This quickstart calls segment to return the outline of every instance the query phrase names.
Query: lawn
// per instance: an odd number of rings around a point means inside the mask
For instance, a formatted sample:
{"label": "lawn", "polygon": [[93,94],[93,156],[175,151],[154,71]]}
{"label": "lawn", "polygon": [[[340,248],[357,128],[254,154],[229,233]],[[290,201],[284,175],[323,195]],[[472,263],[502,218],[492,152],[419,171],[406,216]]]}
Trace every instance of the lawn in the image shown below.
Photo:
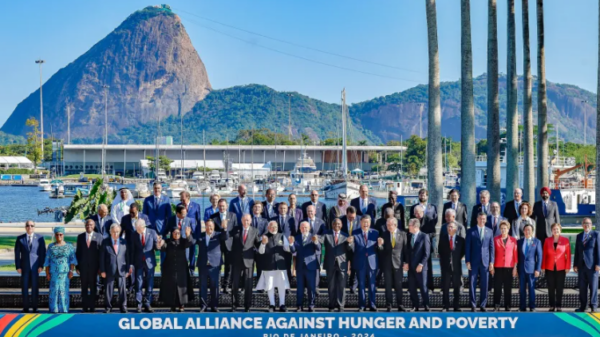
{"label": "lawn", "polygon": [[[17,237],[0,237],[0,249],[14,249],[16,238]],[[76,243],[76,236],[66,236],[65,239],[68,242],[72,243]],[[44,237],[46,244],[48,244],[52,242],[53,238],[49,236],[44,236]]]}
{"label": "lawn", "polygon": [[[69,175],[60,177],[60,179],[78,179],[80,178],[80,174],[71,174],[73,175]],[[99,174],[85,174],[84,176],[88,178],[89,179],[97,179],[103,177]]]}

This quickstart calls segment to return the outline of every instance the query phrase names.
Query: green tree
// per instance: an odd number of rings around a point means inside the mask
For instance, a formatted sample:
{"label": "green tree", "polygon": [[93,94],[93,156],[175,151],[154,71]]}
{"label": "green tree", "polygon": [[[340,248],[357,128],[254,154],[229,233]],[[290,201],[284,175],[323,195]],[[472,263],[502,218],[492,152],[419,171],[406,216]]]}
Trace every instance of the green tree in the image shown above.
{"label": "green tree", "polygon": [[[159,169],[163,170],[166,172],[170,171],[170,164],[174,161],[169,158],[166,156],[163,155],[159,156]],[[150,170],[154,171],[155,159],[156,158],[149,156],[145,157],[149,162],[149,166]]]}
{"label": "green tree", "polygon": [[35,167],[41,162],[42,158],[42,154],[40,144],[41,133],[39,130],[39,122],[34,117],[30,117],[30,118],[26,120],[26,126],[31,127],[31,131],[27,133],[27,157],[33,162]]}
{"label": "green tree", "polygon": [[420,169],[425,165],[426,155],[427,142],[416,135],[412,135],[406,142],[407,149],[405,155],[405,161],[404,165],[406,166],[407,170],[410,175],[417,175]]}

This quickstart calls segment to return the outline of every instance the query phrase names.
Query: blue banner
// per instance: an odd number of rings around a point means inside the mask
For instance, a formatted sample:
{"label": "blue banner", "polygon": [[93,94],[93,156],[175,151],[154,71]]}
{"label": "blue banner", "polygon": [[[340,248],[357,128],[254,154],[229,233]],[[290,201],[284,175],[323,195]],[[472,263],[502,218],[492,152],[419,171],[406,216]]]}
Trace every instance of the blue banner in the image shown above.
{"label": "blue banner", "polygon": [[173,314],[102,314],[0,314],[0,336],[14,337],[61,336],[93,337],[140,336],[155,336],[175,333],[179,336],[258,337],[364,337],[417,336],[435,334],[436,337],[460,335],[464,337],[505,336],[600,336],[600,314],[571,313],[392,313],[363,314],[359,313],[292,313],[210,314],[189,313]]}

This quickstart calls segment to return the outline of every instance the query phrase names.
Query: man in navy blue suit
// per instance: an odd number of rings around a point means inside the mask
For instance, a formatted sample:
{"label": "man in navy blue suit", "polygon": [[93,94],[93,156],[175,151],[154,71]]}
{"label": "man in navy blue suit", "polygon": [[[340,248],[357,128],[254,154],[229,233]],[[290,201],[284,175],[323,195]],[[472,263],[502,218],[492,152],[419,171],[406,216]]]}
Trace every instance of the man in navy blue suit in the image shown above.
{"label": "man in navy blue suit", "polygon": [[276,199],[276,194],[274,189],[270,188],[266,190],[265,195],[266,200],[262,202],[263,206],[263,217],[269,219],[269,220],[274,219],[279,215],[278,203],[274,200]]}
{"label": "man in navy blue suit", "polygon": [[420,289],[421,297],[425,311],[429,311],[429,297],[427,283],[427,270],[428,266],[427,262],[429,258],[431,244],[429,236],[420,231],[421,222],[418,218],[409,219],[409,230],[410,234],[408,238],[409,246],[409,253],[408,260],[409,268],[408,273],[409,291],[412,304],[412,309],[406,311],[419,311],[419,298],[417,292],[417,287]]}
{"label": "man in navy blue suit", "polygon": [[370,228],[371,220],[369,216],[366,216],[361,219],[361,229],[348,238],[349,245],[354,252],[353,257],[352,268],[356,268],[358,282],[359,304],[359,311],[364,311],[366,304],[366,298],[365,294],[367,283],[369,288],[369,311],[377,311],[375,298],[376,296],[376,277],[378,269],[377,248],[379,233],[375,230]]}
{"label": "man in navy blue suit", "polygon": [[375,221],[376,217],[377,209],[377,204],[376,199],[369,196],[369,190],[368,185],[362,184],[359,189],[360,196],[356,198],[352,199],[350,205],[354,207],[357,211],[357,215],[361,216],[368,215],[371,217],[372,221]]}
{"label": "man in navy blue suit", "polygon": [[[190,227],[193,234],[198,226],[195,219],[191,218],[187,216],[187,210],[184,204],[179,204],[176,208],[176,212],[175,216],[170,217],[166,226],[166,233],[170,233],[176,228],[180,229],[182,238],[187,238],[186,234],[186,228]],[[195,269],[195,250],[193,246],[185,250],[188,262],[188,266],[192,276]]]}
{"label": "man in navy blue suit", "polygon": [[[136,228],[136,232],[131,235],[131,244],[133,251],[132,253],[133,259],[132,263],[135,269],[136,287],[136,292],[137,312],[141,314],[143,306],[145,312],[154,312],[151,305],[153,295],[154,279],[156,260],[155,254],[158,237],[156,233],[153,229],[147,228],[146,223],[143,219],[138,219],[135,224]],[[145,288],[145,297],[142,293],[143,288]],[[186,232],[191,233],[191,228]]]}
{"label": "man in navy blue suit", "polygon": [[[183,205],[186,209],[187,213],[187,217],[193,219],[197,223],[201,223],[202,219],[202,212],[201,208],[199,204],[193,201],[191,201],[191,197],[189,191],[182,191],[180,194],[180,203],[177,205]],[[182,234],[186,231],[182,230]]]}
{"label": "man in navy blue suit", "polygon": [[255,203],[253,199],[247,196],[247,189],[245,185],[242,184],[238,186],[238,195],[236,198],[232,199],[229,205],[229,212],[235,213],[237,217],[237,223],[241,223],[242,216],[245,214],[251,214],[252,210]]}
{"label": "man in navy blue suit", "polygon": [[118,301],[121,313],[127,313],[126,284],[126,278],[130,276],[132,272],[131,254],[127,250],[127,244],[125,240],[119,237],[122,228],[117,224],[113,224],[110,229],[110,237],[103,241],[100,254],[100,268],[101,276],[104,280],[105,284],[105,313],[110,313],[112,309],[111,301],[113,297],[114,287],[115,280],[118,285]]}
{"label": "man in navy blue suit", "polygon": [[465,258],[467,268],[469,272],[470,287],[469,291],[471,306],[471,311],[476,311],[476,288],[478,276],[480,284],[480,310],[483,312],[487,311],[486,308],[488,293],[488,288],[489,272],[493,273],[494,269],[494,262],[495,254],[492,230],[485,226],[487,218],[487,214],[481,211],[477,217],[477,226],[470,228],[467,232]]}
{"label": "man in navy blue suit", "polygon": [[598,304],[598,280],[600,269],[600,236],[597,231],[592,231],[592,222],[590,218],[584,218],[582,224],[583,232],[577,235],[573,270],[578,273],[580,307],[575,311],[580,312],[585,312],[588,302],[588,288],[590,292],[590,302],[591,312],[596,312]]}
{"label": "man in navy blue suit", "polygon": [[[135,224],[138,219],[143,219],[148,227],[150,223],[148,216],[139,212],[139,207],[136,201],[129,206],[129,214],[122,217],[121,224],[121,234],[120,236],[125,238],[127,242],[130,247],[132,246],[132,242],[131,238],[132,234],[136,232]],[[136,272],[135,269],[133,273],[128,279],[128,287],[129,293],[133,293],[134,291],[136,279]]]}
{"label": "man in navy blue suit", "polygon": [[486,226],[492,230],[494,237],[501,235],[500,226],[499,226],[501,221],[507,220],[506,218],[501,215],[501,207],[499,203],[497,202],[492,202],[490,205],[491,210],[491,214],[487,216]]}
{"label": "man in navy blue suit", "polygon": [[[229,227],[224,227],[222,232],[216,232],[214,221],[210,218],[205,224],[205,232],[201,233],[201,226],[196,227],[195,237],[198,247],[197,263],[200,282],[200,312],[205,312],[210,304],[212,312],[218,312],[219,289],[220,273],[223,262],[222,255],[222,246],[225,247],[225,242],[228,238],[229,232]],[[211,302],[208,304],[208,287],[210,287],[211,297]],[[223,225],[228,226],[227,222]],[[210,284],[207,280],[210,279]]]}
{"label": "man in navy blue suit", "polygon": [[110,228],[114,222],[112,218],[108,213],[108,207],[104,204],[100,204],[98,207],[98,213],[95,215],[88,218],[94,220],[95,224],[94,231],[101,234],[104,240],[105,239],[110,237]]}
{"label": "man in navy blue suit", "polygon": [[312,190],[310,196],[311,200],[306,202],[302,204],[302,210],[304,218],[309,218],[307,211],[308,207],[312,205],[315,209],[315,214],[316,218],[323,220],[323,222],[327,223],[330,221],[327,217],[327,209],[324,203],[319,201],[319,190]]}
{"label": "man in navy blue suit", "polygon": [[313,205],[309,205],[306,209],[307,216],[306,218],[302,220],[302,222],[307,221],[310,225],[310,231],[312,234],[323,235],[326,230],[327,229],[324,221],[316,215],[316,210],[314,206]]}
{"label": "man in navy blue suit", "polygon": [[316,285],[316,279],[317,271],[320,270],[321,245],[316,234],[310,234],[310,225],[306,222],[300,223],[300,232],[294,239],[294,236],[289,236],[290,250],[292,253],[296,253],[296,266],[297,294],[296,298],[297,302],[298,312],[302,311],[305,287],[308,295],[308,308],[309,312],[314,312]]}
{"label": "man in navy blue suit", "polygon": [[477,224],[477,220],[478,214],[482,212],[487,214],[486,216],[491,214],[490,195],[489,191],[485,190],[482,190],[479,195],[480,195],[480,203],[474,206],[471,213],[471,218],[470,225],[465,224],[464,223],[465,227],[474,228]]}
{"label": "man in navy blue suit", "polygon": [[[153,186],[153,190],[154,194],[146,198],[145,198],[143,206],[143,213],[148,216],[150,223],[147,227],[154,229],[158,234],[163,236],[167,234],[165,226],[172,213],[171,205],[169,197],[162,195],[162,185],[156,181]],[[161,253],[161,260],[164,259],[164,253]]]}
{"label": "man in navy blue suit", "polygon": [[526,224],[523,229],[525,237],[518,240],[517,244],[518,254],[518,269],[520,289],[520,311],[526,311],[526,304],[527,292],[529,292],[529,307],[531,312],[535,311],[535,283],[541,272],[542,258],[542,245],[541,241],[533,236],[533,226],[530,224]]}
{"label": "man in navy blue suit", "polygon": [[[23,313],[29,312],[30,305],[35,314],[38,310],[38,298],[39,290],[38,279],[45,261],[46,249],[45,241],[42,235],[35,234],[35,224],[32,220],[28,220],[25,224],[26,234],[21,235],[16,239],[14,251],[15,257],[15,264],[17,272],[21,275],[22,298],[23,304]],[[31,287],[31,298],[29,295],[29,287]]]}

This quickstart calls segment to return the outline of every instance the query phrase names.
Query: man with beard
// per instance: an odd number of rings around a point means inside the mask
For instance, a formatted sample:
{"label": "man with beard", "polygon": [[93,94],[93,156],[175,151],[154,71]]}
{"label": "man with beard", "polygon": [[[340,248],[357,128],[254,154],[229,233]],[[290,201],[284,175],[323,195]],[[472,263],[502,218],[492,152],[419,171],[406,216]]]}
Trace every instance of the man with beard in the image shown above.
{"label": "man with beard", "polygon": [[535,237],[545,243],[545,239],[552,236],[551,226],[555,223],[560,223],[560,217],[557,202],[549,200],[552,191],[547,187],[543,187],[540,191],[540,193],[542,200],[535,202],[533,209],[532,219],[536,220]]}
{"label": "man with beard", "polygon": [[443,207],[443,214],[447,214],[446,211],[448,209],[453,209],[455,212],[455,221],[462,225],[466,227],[468,219],[467,208],[463,203],[459,201],[460,197],[460,192],[456,189],[452,189],[448,194],[448,198],[449,202],[445,203]]}
{"label": "man with beard", "polygon": [[342,216],[346,215],[346,211],[348,206],[346,194],[342,193],[341,192],[338,196],[338,200],[336,205],[330,208],[329,212],[328,219],[330,223],[327,224],[327,228],[331,230],[331,222],[333,222],[333,220],[337,218],[341,218]]}
{"label": "man with beard", "polygon": [[398,193],[394,190],[390,190],[388,196],[388,202],[382,206],[382,214],[386,214],[386,210],[389,208],[392,208],[394,212],[394,216],[398,221],[398,229],[402,231],[406,231],[405,222],[405,209],[403,205],[397,201]]}
{"label": "man with beard", "polygon": [[279,297],[279,308],[281,312],[286,312],[285,299],[286,289],[290,288],[286,270],[285,255],[290,253],[290,247],[288,239],[282,233],[278,233],[278,225],[276,221],[271,221],[268,226],[269,232],[262,236],[261,243],[257,252],[264,256],[265,262],[261,276],[256,287],[257,290],[267,290],[270,305],[269,312],[273,312],[275,308],[275,302],[274,289],[277,288]]}

